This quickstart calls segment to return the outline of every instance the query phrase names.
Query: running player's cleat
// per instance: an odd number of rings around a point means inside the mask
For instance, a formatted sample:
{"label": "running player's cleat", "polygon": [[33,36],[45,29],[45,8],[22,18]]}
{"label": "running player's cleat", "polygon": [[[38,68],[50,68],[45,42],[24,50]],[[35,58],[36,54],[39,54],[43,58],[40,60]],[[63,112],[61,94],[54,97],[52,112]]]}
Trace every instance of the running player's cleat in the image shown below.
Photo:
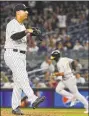
{"label": "running player's cleat", "polygon": [[72,107],[77,104],[77,100],[75,99],[71,101],[70,106],[71,107]]}
{"label": "running player's cleat", "polygon": [[85,114],[89,114],[89,110],[87,108],[86,111],[84,111]]}

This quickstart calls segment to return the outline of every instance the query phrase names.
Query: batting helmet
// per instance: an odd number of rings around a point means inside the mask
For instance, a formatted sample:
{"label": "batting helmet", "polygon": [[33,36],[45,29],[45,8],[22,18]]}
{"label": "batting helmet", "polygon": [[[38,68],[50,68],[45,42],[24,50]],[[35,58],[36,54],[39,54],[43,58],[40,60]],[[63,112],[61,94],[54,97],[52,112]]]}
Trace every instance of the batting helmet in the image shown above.
{"label": "batting helmet", "polygon": [[54,50],[51,54],[51,55],[50,59],[53,60],[55,60],[57,62],[59,60],[60,56],[60,51],[58,50]]}

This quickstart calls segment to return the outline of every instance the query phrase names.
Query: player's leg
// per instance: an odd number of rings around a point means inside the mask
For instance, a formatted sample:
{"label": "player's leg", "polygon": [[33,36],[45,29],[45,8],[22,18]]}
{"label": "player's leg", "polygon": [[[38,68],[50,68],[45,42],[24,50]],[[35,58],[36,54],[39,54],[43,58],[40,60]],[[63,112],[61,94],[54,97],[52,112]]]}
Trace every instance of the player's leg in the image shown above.
{"label": "player's leg", "polygon": [[30,86],[28,78],[28,75],[26,69],[26,55],[15,52],[10,51],[9,54],[11,55],[8,55],[8,52],[4,55],[6,64],[7,64],[12,71],[13,72],[14,80],[18,82],[20,87],[24,92],[28,98],[31,103],[34,103],[32,102],[36,101],[36,104],[40,103],[41,101],[45,99],[44,96],[37,101],[35,100],[38,98],[34,93],[31,87]]}
{"label": "player's leg", "polygon": [[20,103],[21,99],[21,88],[20,90],[19,85],[16,79],[17,77],[16,78],[17,74],[16,76],[17,72],[16,74],[17,70],[17,66],[18,68],[17,64],[18,60],[15,54],[13,54],[13,51],[9,50],[7,50],[4,55],[4,58],[5,62],[10,69],[12,70],[13,76],[14,85],[12,95],[12,109],[14,109],[18,107]]}
{"label": "player's leg", "polygon": [[[28,98],[28,101],[31,102],[31,105],[38,98],[34,93],[31,87],[30,87],[29,79],[28,78],[22,79],[23,83],[22,82],[20,82],[20,86],[21,86],[21,88],[23,89],[23,92],[25,93]],[[27,75],[26,72],[24,72],[23,76],[25,76],[26,77]],[[23,83],[25,83],[23,84]]]}
{"label": "player's leg", "polygon": [[28,100],[32,103],[38,98],[34,93],[31,87],[30,86],[30,85],[27,72],[26,69],[26,62],[24,60],[20,59],[18,59],[18,66],[16,70],[18,70],[14,72],[15,76],[17,79],[19,83],[20,88],[22,89],[28,98]]}
{"label": "player's leg", "polygon": [[4,55],[4,59],[7,65],[12,71],[13,75],[14,85],[12,95],[12,110],[13,108],[12,113],[15,114],[20,114],[18,115],[23,114],[18,107],[20,105],[21,101],[21,93],[22,91],[20,87],[19,88],[19,84],[17,80],[18,76],[16,75],[18,64],[17,66],[18,59],[18,55],[16,58],[16,56],[11,50],[7,50]]}
{"label": "player's leg", "polygon": [[84,104],[84,108],[88,111],[86,112],[89,112],[88,109],[88,102],[84,96],[80,94],[76,85],[72,87],[74,88],[72,89],[75,89],[75,91],[74,91],[70,89],[72,93],[73,93],[76,98],[77,99],[82,103]]}
{"label": "player's leg", "polygon": [[[35,95],[34,92],[30,86],[30,85],[27,72],[26,69],[26,59],[24,57],[23,55],[22,58],[18,59],[18,64],[19,62],[16,73],[16,77],[19,77],[17,78],[19,83],[20,87],[26,95],[28,97],[28,101],[30,101],[32,105],[35,101],[37,103],[35,104],[39,104],[43,101],[44,101],[45,98],[43,97],[45,96],[41,97],[37,98],[39,97]],[[38,102],[37,100],[38,98]],[[18,80],[18,78],[19,78],[19,79]]]}
{"label": "player's leg", "polygon": [[22,91],[19,87],[19,84],[15,82],[14,83],[14,84],[12,96],[12,109],[15,110],[21,103],[21,95]]}
{"label": "player's leg", "polygon": [[17,70],[18,73],[16,73],[20,75],[19,79],[20,77],[20,81],[19,82],[21,87],[23,91],[26,95],[28,97],[28,101],[32,103],[31,104],[38,98],[34,93],[34,92],[30,86],[30,81],[29,83],[28,75],[26,69],[26,60],[23,60],[22,62],[21,60],[18,68],[18,72]]}
{"label": "player's leg", "polygon": [[[13,88],[12,99],[13,99],[12,102],[13,100],[12,104],[12,108],[14,104],[18,104],[21,105],[19,103],[15,103],[13,102],[18,102],[19,101],[18,98],[20,97],[17,96],[17,95],[18,95],[21,94],[21,93],[18,87],[15,87],[18,86],[18,85],[16,85],[16,82],[20,83],[19,84],[19,86],[21,89],[24,89],[24,91],[28,97],[31,102],[32,100],[32,102],[36,100],[37,96],[34,95],[33,91],[30,86],[31,85],[28,86],[29,81],[27,76],[26,67],[26,63],[25,56],[18,53],[14,53],[14,52],[10,50],[9,52],[9,50],[7,51],[6,52],[4,56],[5,61],[8,67],[12,70],[13,75],[13,79],[15,84],[14,90]],[[17,97],[16,99],[15,95],[16,93],[17,89],[19,91],[17,93],[19,94],[16,95]]]}
{"label": "player's leg", "polygon": [[73,94],[72,94],[69,92],[65,90],[64,91],[65,86],[63,82],[61,81],[60,81],[57,86],[56,88],[56,92],[61,95],[67,98],[71,101],[73,98],[74,97]]}
{"label": "player's leg", "polygon": [[[24,93],[26,93],[27,96],[31,102],[35,101],[37,98],[38,97],[34,95],[34,93],[29,84],[28,76],[26,70],[26,56],[23,54],[17,53],[19,52],[14,52],[10,50],[7,50],[4,56],[5,61],[8,67],[12,70],[14,82],[18,81],[16,82],[18,82],[21,89],[23,89]],[[15,98],[13,101],[17,101],[16,98],[17,100],[18,98],[17,96],[17,99],[15,96],[16,100]],[[17,89],[16,86],[15,88]]]}
{"label": "player's leg", "polygon": [[72,78],[70,78],[66,83],[65,81],[66,86],[76,98],[77,99],[82,103],[84,104],[84,108],[88,111],[88,102],[84,96],[79,93],[76,83],[76,78],[74,77]]}
{"label": "player's leg", "polygon": [[[44,96],[40,97],[36,96],[33,91],[31,87],[30,86],[29,79],[28,79],[26,70],[23,70],[21,74],[22,74],[22,78],[24,79],[19,80],[21,81],[19,82],[21,87],[23,91],[26,95],[28,97],[28,101],[31,103],[33,108],[37,107],[40,103],[44,101],[45,97]],[[22,82],[23,80],[23,84]],[[25,78],[23,78],[23,77],[24,77]]]}

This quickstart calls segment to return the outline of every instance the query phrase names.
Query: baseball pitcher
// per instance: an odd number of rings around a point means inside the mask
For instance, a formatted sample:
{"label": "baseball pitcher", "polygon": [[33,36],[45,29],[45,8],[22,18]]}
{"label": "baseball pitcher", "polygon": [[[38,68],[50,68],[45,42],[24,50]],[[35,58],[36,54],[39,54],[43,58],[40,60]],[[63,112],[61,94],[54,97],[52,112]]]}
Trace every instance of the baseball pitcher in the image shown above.
{"label": "baseball pitcher", "polygon": [[33,91],[29,84],[28,73],[27,75],[26,66],[26,59],[27,43],[27,37],[26,39],[27,34],[30,34],[32,36],[40,36],[41,34],[40,30],[36,28],[26,29],[23,23],[26,18],[27,20],[28,14],[27,7],[23,4],[17,4],[14,9],[15,17],[7,24],[6,31],[6,35],[5,48],[4,59],[7,65],[12,71],[13,75],[14,85],[12,96],[12,112],[13,114],[17,114],[21,115],[23,114],[19,108],[21,101],[21,97],[22,89],[26,95],[31,103],[33,108],[39,107],[38,106],[39,104],[45,100],[45,96],[39,97],[36,96]]}

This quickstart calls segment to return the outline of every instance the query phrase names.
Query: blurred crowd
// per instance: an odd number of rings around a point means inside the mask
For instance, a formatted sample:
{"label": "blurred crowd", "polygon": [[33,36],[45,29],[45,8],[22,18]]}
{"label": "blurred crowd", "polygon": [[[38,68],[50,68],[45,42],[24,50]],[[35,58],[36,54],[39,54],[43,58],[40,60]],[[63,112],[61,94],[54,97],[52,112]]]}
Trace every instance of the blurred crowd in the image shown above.
{"label": "blurred crowd", "polygon": [[[86,1],[80,1],[82,2],[76,1],[42,1],[29,1],[21,1],[27,6],[29,6],[31,11],[32,11],[32,14],[29,14],[28,20],[24,22],[27,28],[33,27],[37,27],[41,30],[42,34],[42,39],[44,39],[40,42],[37,37],[32,37],[30,40],[30,45],[27,50],[31,53],[36,54],[40,57],[42,57],[39,55],[46,54],[47,57],[54,49],[59,49],[61,52],[66,51],[66,52],[70,50],[79,51],[87,51],[88,53],[89,40],[89,36],[88,29],[89,13],[88,2]],[[20,1],[13,1],[15,2],[10,1],[6,1],[4,2],[0,2],[0,18],[1,25],[0,27],[1,35],[0,39],[1,49],[1,86],[2,88],[7,87],[12,87],[13,85],[12,73],[5,64],[3,60],[4,47],[5,37],[6,24],[14,17],[13,10],[14,6],[19,3],[21,3],[22,2]],[[35,73],[31,79],[30,77],[30,83],[32,87],[44,87],[48,87],[55,88],[55,87],[60,79],[59,77],[55,78],[51,78],[51,74],[50,71],[40,71],[39,70],[38,75],[44,76],[40,79],[39,76],[36,78],[34,77],[38,74]],[[88,83],[89,73],[88,75],[88,70],[86,67],[85,70],[79,61],[79,59],[76,59],[77,69],[76,73],[75,73],[78,85],[80,84],[84,85],[84,84]],[[41,68],[43,62],[47,62],[49,68],[50,62],[47,58],[43,59],[37,64],[36,65],[37,61],[34,61],[33,65],[35,65],[34,68],[31,68],[31,64],[29,60],[27,63],[27,70],[30,71],[32,70]],[[30,73],[29,76],[31,77]],[[47,78],[50,77],[49,79]]]}

